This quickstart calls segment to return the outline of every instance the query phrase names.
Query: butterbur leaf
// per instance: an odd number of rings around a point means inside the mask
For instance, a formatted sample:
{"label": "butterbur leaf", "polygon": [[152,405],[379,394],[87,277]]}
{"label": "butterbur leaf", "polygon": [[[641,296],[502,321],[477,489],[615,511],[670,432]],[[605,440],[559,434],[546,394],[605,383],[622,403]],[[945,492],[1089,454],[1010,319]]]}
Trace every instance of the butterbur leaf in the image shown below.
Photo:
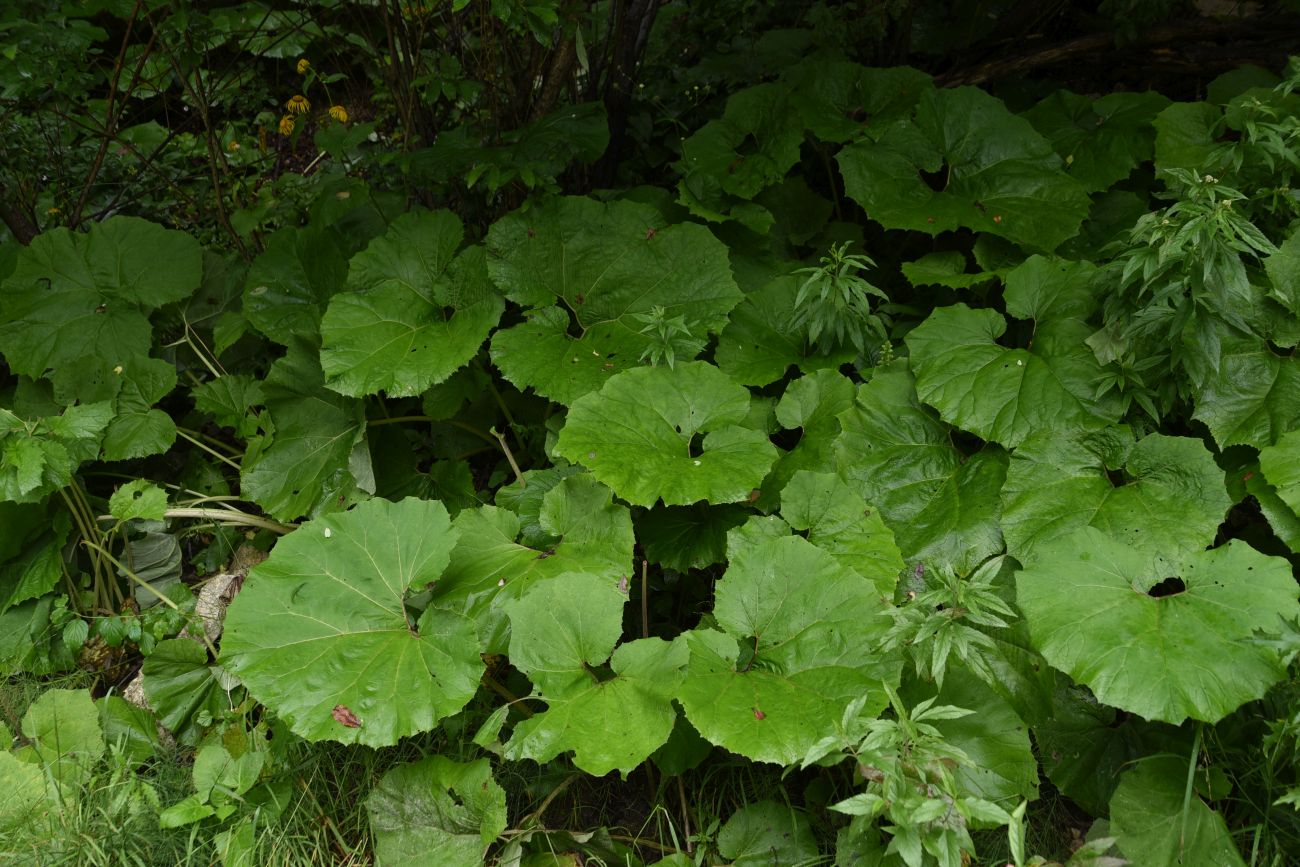
{"label": "butterbur leaf", "polygon": [[533,548],[521,535],[521,519],[507,509],[487,507],[460,512],[453,526],[459,538],[451,556],[450,564],[432,588],[434,604],[465,613],[477,622],[484,653],[506,653],[509,631],[502,605],[493,604],[498,596],[512,600],[526,596],[534,586],[567,572],[584,572],[600,576],[612,586],[631,572],[634,537],[629,509],[613,502],[612,492],[587,473],[560,481],[544,495],[537,519],[538,536],[548,540]]}
{"label": "butterbur leaf", "polygon": [[1269,296],[1300,317],[1300,229],[1279,245],[1277,252],[1264,259],[1264,264],[1271,286]]}
{"label": "butterbur leaf", "polygon": [[950,430],[933,412],[920,404],[905,358],[878,369],[872,379],[860,388],[854,407],[840,415],[843,432],[834,445],[838,471],[868,504],[878,508],[906,561],[965,574],[1003,548],[997,492],[1002,486],[1007,468],[1007,453],[997,446],[986,446],[971,456],[962,455],[952,444]]}
{"label": "butterbur leaf", "polygon": [[1170,102],[1165,96],[1149,91],[1141,93],[1126,92],[1112,93],[1097,99],[1059,89],[1022,115],[1048,140],[1064,161],[1066,173],[1080,182],[1088,192],[1104,190],[1127,177],[1139,164],[1151,158],[1154,148],[1155,132],[1151,122]]}
{"label": "butterbur leaf", "polygon": [[809,540],[835,556],[842,563],[869,580],[883,597],[892,598],[896,580],[905,565],[890,530],[884,525],[877,510],[867,504],[849,485],[834,474],[798,471],[781,491],[781,515],[795,530],[806,531]]}
{"label": "butterbur leaf", "polygon": [[1045,334],[1040,327],[1032,350],[1003,348],[997,341],[1007,329],[1005,319],[993,309],[972,309],[962,304],[937,309],[906,338],[916,376],[916,390],[922,400],[938,409],[945,420],[988,440],[1013,448],[1036,430],[1051,428],[1095,428],[1115,419],[1115,408],[1098,404],[1094,397],[1101,370],[1082,341],[1086,332]]}
{"label": "butterbur leaf", "polygon": [[729,568],[716,587],[714,615],[721,631],[702,629],[687,634],[691,662],[678,696],[692,724],[708,741],[755,760],[790,764],[800,761],[817,741],[834,732],[834,724],[847,703],[868,694],[867,714],[876,714],[887,703],[881,680],[897,681],[899,660],[872,651],[890,625],[878,592],[870,582],[800,536],[767,539],[732,551]]}
{"label": "butterbur leaf", "polygon": [[933,87],[932,78],[922,71],[908,67],[870,68],[844,60],[827,51],[810,56],[785,72],[783,77],[793,85],[792,99],[809,131],[823,141],[844,142],[864,132],[870,138],[913,109],[921,93]]}
{"label": "butterbur leaf", "polygon": [[1037,560],[1037,550],[1044,544],[1084,526],[1093,526],[1133,547],[1169,558],[1210,546],[1231,503],[1223,484],[1223,473],[1199,439],[1152,434],[1135,443],[1127,426],[1091,432],[1042,431],[1027,438],[1012,456],[1002,493],[1003,513],[1002,525],[1009,553],[1028,566]]}
{"label": "butterbur leaf", "polygon": [[314,340],[319,331],[321,319],[332,296],[343,289],[349,265],[343,251],[347,246],[335,230],[316,226],[283,228],[269,236],[263,251],[249,268],[243,296],[242,314],[263,335],[281,345],[289,345],[296,339]]}
{"label": "butterbur leaf", "polygon": [[220,667],[210,663],[205,645],[187,637],[162,640],[144,661],[142,668],[142,687],[150,707],[157,715],[159,722],[181,743],[191,745],[197,743],[205,733],[210,720],[217,718],[230,706],[230,697],[223,687]]}
{"label": "butterbur leaf", "polygon": [[486,758],[463,764],[435,754],[415,763],[399,765],[389,770],[367,796],[366,806],[375,840],[376,858],[378,865],[446,865],[450,867],[475,867],[483,863],[485,850],[505,829],[507,822],[505,793],[492,777],[490,764]]}
{"label": "butterbur leaf", "polygon": [[837,416],[853,407],[856,391],[853,382],[834,370],[819,370],[790,383],[776,406],[775,417],[782,428],[798,432],[798,440],[790,451],[780,456],[763,484],[762,494],[755,503],[756,508],[766,511],[775,503],[781,491],[795,474],[801,471],[825,472],[834,469],[833,443],[842,430]]}
{"label": "butterbur leaf", "polygon": [[1211,374],[1196,397],[1193,417],[1207,425],[1221,449],[1238,444],[1248,444],[1260,448],[1274,444],[1287,432],[1300,428],[1300,359],[1276,353],[1263,340],[1231,331],[1222,325],[1218,338],[1221,344],[1219,369]]}
{"label": "butterbur leaf", "polygon": [[1296,514],[1300,516],[1300,429],[1283,435],[1275,445],[1260,450],[1260,468],[1268,481],[1276,488],[1277,494],[1286,505]]}
{"label": "butterbur leaf", "polygon": [[1110,831],[1116,839],[1120,851],[1131,863],[1151,867],[1182,867],[1193,864],[1209,867],[1244,867],[1244,862],[1222,816],[1193,794],[1189,802],[1185,802],[1187,768],[1185,759],[1169,756],[1157,756],[1142,760],[1125,772],[1110,802]]}
{"label": "butterbur leaf", "polygon": [[[605,577],[570,572],[540,584],[508,607],[512,623],[510,661],[533,680],[548,709],[517,724],[503,755],[511,759],[528,758],[542,763],[572,749],[574,765],[597,777],[615,770],[627,774],[667,741],[677,715],[671,703],[688,657],[684,641],[670,643],[657,638],[642,639],[614,647],[622,631],[622,612],[627,596]],[[615,677],[600,679],[595,672],[608,660]]]}
{"label": "butterbur leaf", "polygon": [[22,720],[22,733],[31,743],[29,748],[37,760],[42,763],[61,787],[67,787],[70,797],[89,776],[95,763],[103,756],[106,748],[97,710],[87,690],[49,689],[41,694],[31,705]]}
{"label": "butterbur leaf", "polygon": [[1036,564],[1017,575],[1017,602],[1027,621],[1032,641],[1049,663],[1092,689],[1100,701],[1150,719],[1178,724],[1188,717],[1214,723],[1243,703],[1259,697],[1285,673],[1272,651],[1247,641],[1258,630],[1274,629],[1278,616],[1288,620],[1300,615],[1293,578],[1286,560],[1263,556],[1239,540],[1209,551],[1194,551],[1172,562],[1135,549],[1092,527],[1041,547]]}
{"label": "butterbur leaf", "polygon": [[96,358],[113,367],[148,355],[152,332],[147,316],[153,309],[188,296],[201,284],[202,254],[198,242],[187,233],[169,230],[139,218],[118,216],[92,226],[88,233],[77,234],[61,227],[41,234],[19,253],[14,270],[0,286],[0,347],[12,372],[37,378],[49,375],[75,393],[79,383],[61,376],[60,370],[85,358]]}
{"label": "butterbur leaf", "polygon": [[312,345],[296,341],[287,355],[274,364],[264,386],[266,414],[259,422],[264,434],[251,441],[241,464],[241,492],[279,520],[293,520],[301,516],[342,509],[375,487],[365,435],[364,407],[359,399],[344,397],[323,387],[323,377]]}
{"label": "butterbur leaf", "polygon": [[760,801],[743,807],[734,813],[718,833],[718,849],[720,854],[736,867],[765,867],[772,864],[801,864],[818,859],[819,853],[807,813],[772,801]]}
{"label": "butterbur leaf", "polygon": [[171,364],[158,359],[136,358],[114,371],[122,380],[114,404],[115,414],[105,432],[102,443],[103,457],[108,460],[124,460],[149,456],[166,451],[176,439],[176,425],[167,413],[152,407],[175,388],[177,380],[176,368]]}
{"label": "butterbur leaf", "polygon": [[[402,737],[431,729],[441,718],[457,712],[475,694],[483,668],[473,623],[462,615],[430,605],[416,621],[403,605],[407,589],[436,580],[448,563],[456,537],[445,508],[438,502],[409,499],[396,503],[371,499],[349,512],[306,523],[279,541],[268,559],[253,570],[227,612],[221,661],[242,679],[249,692],[305,739],[390,746]],[[341,723],[334,714],[339,705],[350,714]]]}
{"label": "butterbur leaf", "polygon": [[824,355],[807,340],[806,327],[793,325],[796,310],[795,299],[803,282],[799,277],[787,275],[776,279],[749,293],[730,315],[729,322],[721,332],[715,358],[718,367],[738,382],[745,385],[766,385],[781,379],[792,365],[808,374],[825,368],[836,368],[852,360],[856,353],[853,348],[838,350]]}
{"label": "butterbur leaf", "polygon": [[507,216],[492,226],[487,239],[490,277],[512,301],[536,309],[527,322],[495,333],[491,350],[493,360],[510,382],[565,405],[596,389],[618,372],[634,368],[651,341],[636,316],[661,307],[667,320],[681,317],[690,334],[699,341],[725,324],[727,314],[743,297],[732,276],[727,250],[705,227],[692,224],[669,225],[652,206],[626,201],[604,202],[569,196]]}
{"label": "butterbur leaf", "polygon": [[860,142],[844,148],[837,157],[847,194],[864,207],[870,217],[888,228],[917,230],[931,235],[962,228],[998,235],[1025,246],[1050,251],[1075,234],[1088,211],[1089,201],[1082,186],[1062,170],[1062,161],[1027,121],[1010,113],[999,100],[973,87],[923,91],[912,119],[902,119],[887,127],[876,142]]}
{"label": "butterbur leaf", "polygon": [[54,588],[63,575],[62,553],[70,529],[71,519],[66,509],[51,511],[48,504],[20,504],[0,501],[0,613],[28,600],[40,597]]}
{"label": "butterbur leaf", "polygon": [[327,385],[341,393],[356,396],[381,392],[394,396],[413,396],[448,378],[474,356],[503,311],[503,301],[488,278],[484,249],[475,246],[452,258],[464,232],[459,219],[449,211],[409,213],[395,220],[385,235],[374,240],[349,263],[348,289],[332,297],[321,324],[321,362]]}
{"label": "butterbur leaf", "polygon": [[594,476],[632,504],[650,506],[660,499],[667,505],[683,505],[702,500],[719,504],[743,500],[761,483],[776,456],[776,450],[763,433],[741,426],[750,409],[749,393],[710,364],[695,362],[677,364],[673,370],[664,367],[632,369],[611,379],[598,391],[574,403],[556,445],[557,454],[589,468]]}

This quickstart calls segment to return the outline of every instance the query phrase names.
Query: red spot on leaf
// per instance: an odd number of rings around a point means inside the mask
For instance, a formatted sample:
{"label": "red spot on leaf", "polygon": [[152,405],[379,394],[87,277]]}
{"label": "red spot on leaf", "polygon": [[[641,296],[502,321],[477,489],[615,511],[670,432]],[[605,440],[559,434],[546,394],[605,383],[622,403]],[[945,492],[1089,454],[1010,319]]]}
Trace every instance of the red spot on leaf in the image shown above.
{"label": "red spot on leaf", "polygon": [[753,712],[755,719],[760,720],[760,721],[765,719],[766,715],[764,712],[757,708],[753,708]]}
{"label": "red spot on leaf", "polygon": [[1248,481],[1255,475],[1254,471],[1249,471],[1243,475],[1242,480],[1243,482]]}
{"label": "red spot on leaf", "polygon": [[1002,221],[1002,215],[998,214],[993,216],[993,221],[999,225]]}
{"label": "red spot on leaf", "polygon": [[647,241],[653,239],[657,233],[657,230],[652,227],[647,229],[645,238]]}
{"label": "red spot on leaf", "polygon": [[345,705],[339,704],[334,707],[332,711],[332,717],[343,726],[350,728],[359,728],[362,724],[361,720],[356,716],[354,712]]}

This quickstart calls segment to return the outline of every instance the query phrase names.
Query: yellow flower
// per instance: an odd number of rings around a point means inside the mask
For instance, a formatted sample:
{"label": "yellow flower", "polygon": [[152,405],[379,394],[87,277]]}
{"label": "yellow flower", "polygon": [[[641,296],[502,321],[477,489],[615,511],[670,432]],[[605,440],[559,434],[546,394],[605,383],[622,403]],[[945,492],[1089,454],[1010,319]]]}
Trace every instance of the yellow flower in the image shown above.
{"label": "yellow flower", "polygon": [[292,114],[305,114],[310,110],[311,106],[309,101],[302,94],[298,94],[291,97],[285,104],[286,109]]}
{"label": "yellow flower", "polygon": [[299,75],[305,75],[310,70],[311,65],[308,59],[304,58],[300,58],[297,62],[296,69]]}
{"label": "yellow flower", "polygon": [[279,122],[279,130],[282,135],[287,136],[291,134],[295,127],[295,121],[293,117],[289,115],[284,115]]}
{"label": "yellow flower", "polygon": [[333,105],[328,110],[329,116],[340,123],[346,123],[348,120],[348,113],[342,105]]}
{"label": "yellow flower", "polygon": [[47,215],[57,215],[61,213],[60,209],[57,207],[51,207],[47,209]]}
{"label": "yellow flower", "polygon": [[238,150],[240,147],[239,141],[231,140],[228,144],[228,149],[233,152]]}

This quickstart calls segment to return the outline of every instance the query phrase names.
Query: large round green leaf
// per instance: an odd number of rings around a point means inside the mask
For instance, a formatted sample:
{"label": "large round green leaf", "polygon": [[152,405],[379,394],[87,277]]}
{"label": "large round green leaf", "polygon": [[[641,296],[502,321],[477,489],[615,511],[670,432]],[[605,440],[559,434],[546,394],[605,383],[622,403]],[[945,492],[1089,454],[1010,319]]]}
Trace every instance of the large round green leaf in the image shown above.
{"label": "large round green leaf", "polygon": [[409,499],[396,503],[372,499],[347,512],[304,524],[278,542],[267,560],[254,569],[228,611],[221,660],[241,678],[251,694],[285,720],[296,734],[308,739],[390,745],[402,737],[430,729],[442,718],[459,711],[475,693],[483,668],[473,623],[462,615],[430,605],[416,622],[403,604],[408,587],[421,588],[436,580],[448,563],[456,537],[445,508],[435,501]]}
{"label": "large round green leaf", "polygon": [[1111,831],[1128,863],[1150,867],[1244,867],[1244,862],[1222,816],[1208,806],[1197,796],[1186,799],[1187,769],[1185,759],[1164,754],[1141,761],[1124,774],[1110,802]]}
{"label": "large round green leaf", "polygon": [[1065,171],[1091,192],[1106,189],[1127,177],[1137,165],[1151,158],[1154,150],[1155,132],[1151,122],[1157,114],[1171,103],[1165,96],[1149,91],[1140,93],[1126,92],[1112,93],[1098,99],[1073,93],[1067,90],[1058,90],[1022,115],[1048,140],[1065,162]]}
{"label": "large round green leaf", "polygon": [[[1062,170],[1062,161],[1028,122],[1010,113],[1000,100],[973,87],[926,91],[921,93],[914,119],[902,119],[889,126],[876,142],[864,141],[845,148],[837,157],[848,195],[860,203],[872,218],[888,228],[912,229],[932,234],[963,228],[998,235],[1022,245],[1050,251],[1075,234],[1088,211],[1089,201],[1081,185]],[[925,177],[938,174],[942,188],[936,191]]]}
{"label": "large round green leaf", "polygon": [[1070,433],[1048,430],[1029,436],[1012,455],[1003,492],[1003,529],[1009,553],[1028,566],[1036,560],[1038,547],[1084,526],[1093,526],[1136,547],[1168,558],[1209,547],[1231,503],[1223,483],[1223,473],[1199,439],[1152,434],[1135,443],[1128,427]]}
{"label": "large round green leaf", "polygon": [[[573,750],[575,766],[600,777],[615,769],[626,775],[667,741],[677,715],[672,703],[688,656],[684,642],[649,638],[615,646],[621,634],[626,585],[612,578],[580,573],[567,573],[539,585],[508,607],[512,624],[509,660],[532,680],[548,709],[518,723],[505,749],[505,758],[547,762],[562,752]],[[596,672],[608,660],[614,677],[601,677]]]}
{"label": "large round green leaf", "polygon": [[1033,642],[1049,663],[1090,687],[1101,701],[1150,719],[1178,723],[1189,717],[1213,723],[1244,703],[1260,696],[1285,673],[1272,650],[1248,642],[1256,630],[1275,630],[1278,617],[1290,619],[1300,614],[1295,581],[1286,560],[1264,556],[1238,540],[1213,550],[1193,552],[1173,562],[1133,548],[1090,526],[1040,548],[1036,565],[1017,575],[1017,601],[1027,621]]}
{"label": "large round green leaf", "polygon": [[1083,341],[1091,330],[1075,319],[1063,319],[1049,326],[1038,325],[1032,349],[1007,349],[997,342],[1007,329],[1003,316],[992,309],[972,309],[963,304],[937,309],[906,338],[916,376],[916,387],[921,400],[935,407],[946,421],[986,439],[1013,448],[1035,431],[1045,429],[1097,428],[1114,419],[1111,406],[1099,404],[1095,396],[1100,367]]}
{"label": "large round green leaf", "polygon": [[790,764],[800,760],[814,743],[831,733],[848,703],[868,693],[867,714],[879,711],[887,702],[880,681],[897,679],[898,660],[873,651],[889,625],[879,593],[872,583],[802,537],[787,536],[739,546],[717,587],[714,614],[721,631],[697,630],[687,634],[691,660],[679,697],[692,724],[710,742],[756,760]]}
{"label": "large round green leaf", "polygon": [[643,367],[614,376],[598,391],[573,403],[555,450],[568,460],[588,466],[594,476],[632,504],[650,506],[661,498],[666,505],[683,505],[703,500],[715,503],[740,502],[759,486],[776,457],[776,449],[762,432],[740,426],[750,410],[749,392],[710,364],[696,362],[676,364],[675,368]]}
{"label": "large round green leaf", "polygon": [[11,371],[36,378],[49,374],[72,391],[82,386],[77,377],[60,377],[61,368],[91,358],[101,360],[111,367],[148,354],[152,338],[147,313],[167,303],[185,298],[199,286],[202,273],[202,250],[194,237],[138,218],[118,216],[93,226],[87,234],[75,234],[62,227],[42,234],[18,254],[13,272],[0,285],[0,346]]}
{"label": "large round green leaf", "polygon": [[950,429],[919,401],[905,358],[878,369],[872,379],[860,388],[854,407],[839,416],[844,431],[835,443],[837,470],[868,503],[878,508],[905,559],[964,574],[1003,549],[1003,541],[998,521],[1000,508],[997,492],[1005,481],[1007,453],[997,446],[987,446],[972,455],[963,455],[953,446]]}
{"label": "large round green leaf", "polygon": [[508,380],[565,405],[598,388],[611,376],[640,364],[641,353],[650,345],[650,337],[640,333],[646,324],[636,317],[660,306],[669,320],[680,316],[697,340],[723,327],[727,314],[743,297],[733,278],[726,248],[704,227],[692,224],[669,225],[652,206],[625,201],[602,203],[589,198],[558,198],[526,212],[512,213],[493,225],[487,239],[490,276],[513,302],[539,309],[522,325],[498,331],[492,342],[492,358]]}
{"label": "large round green leaf", "polygon": [[452,258],[464,232],[460,220],[449,211],[406,213],[349,263],[348,290],[332,297],[321,324],[321,362],[327,385],[344,394],[358,396],[382,391],[392,396],[412,396],[447,378],[474,356],[503,311],[503,301],[487,277],[484,249],[475,246]]}
{"label": "large round green leaf", "polygon": [[282,228],[269,237],[264,250],[250,266],[244,289],[242,313],[260,333],[279,344],[288,345],[296,338],[316,339],[321,319],[332,296],[342,290],[347,274],[347,261],[342,238],[334,230],[316,226]]}

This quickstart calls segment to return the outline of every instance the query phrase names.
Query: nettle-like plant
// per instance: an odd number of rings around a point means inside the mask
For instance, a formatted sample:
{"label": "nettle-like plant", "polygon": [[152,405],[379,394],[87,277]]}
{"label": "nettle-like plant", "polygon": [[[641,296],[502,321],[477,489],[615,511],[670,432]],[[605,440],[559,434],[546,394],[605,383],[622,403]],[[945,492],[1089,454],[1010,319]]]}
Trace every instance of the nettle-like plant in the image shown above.
{"label": "nettle-like plant", "polygon": [[[1027,864],[1025,804],[1039,798],[1040,775],[1109,826],[1117,851],[1135,864],[1180,864],[1197,852],[1240,864],[1229,826],[1274,821],[1200,780],[1218,759],[1210,750],[1295,671],[1280,621],[1300,617],[1293,563],[1300,548],[1300,236],[1281,208],[1268,210],[1230,171],[1190,163],[1220,152],[1242,105],[1188,107],[1149,93],[1092,100],[1060,92],[1019,115],[977,88],[940,89],[916,70],[872,70],[823,54],[729,97],[722,115],[682,141],[677,192],[540,199],[475,232],[446,209],[385,215],[368,196],[327,192],[306,223],[276,231],[247,268],[175,230],[116,216],[81,234],[57,229],[0,258],[0,344],[10,375],[0,413],[0,656],[6,673],[60,669],[89,637],[144,653],[143,688],[156,717],[115,711],[115,731],[152,735],[156,718],[203,757],[203,790],[167,821],[226,820],[276,769],[251,731],[383,748],[428,731],[479,732],[461,751],[392,769],[367,798],[378,853],[393,864],[428,849],[457,864],[562,844],[533,814],[512,831],[495,775],[506,763],[563,761],[594,777],[653,764],[669,776],[691,772],[717,748],[748,760],[823,774],[852,823],[838,828],[837,858],[962,865],[991,828],[1006,827],[1015,861]],[[815,858],[822,844],[798,810],[787,833],[766,836],[781,809],[752,804],[716,835],[723,857]],[[190,579],[248,541],[271,551],[238,583],[220,637],[194,616]],[[1294,155],[1294,138],[1261,130],[1256,115],[1235,166]],[[1154,160],[1173,206],[1113,188]],[[800,148],[816,146],[835,157],[805,177]],[[1107,863],[1109,844],[1093,843],[1074,863]],[[898,259],[918,236],[935,248],[919,261]],[[820,176],[838,166],[844,198]],[[142,623],[156,601],[175,615]]]}

